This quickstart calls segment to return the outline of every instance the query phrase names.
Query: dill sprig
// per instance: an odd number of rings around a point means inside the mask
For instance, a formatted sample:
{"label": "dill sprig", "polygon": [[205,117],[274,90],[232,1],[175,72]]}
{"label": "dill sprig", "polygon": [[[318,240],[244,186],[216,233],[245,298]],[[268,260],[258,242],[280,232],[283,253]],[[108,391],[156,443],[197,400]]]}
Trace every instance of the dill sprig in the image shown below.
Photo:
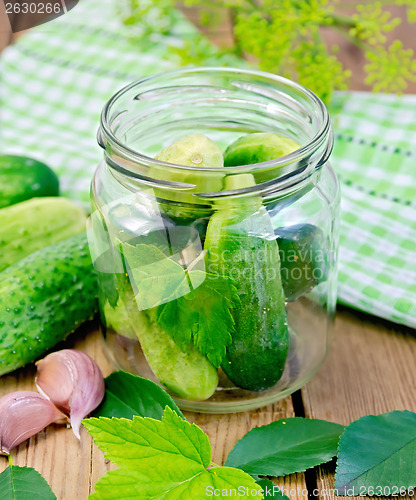
{"label": "dill sprig", "polygon": [[[243,57],[263,70],[291,78],[311,89],[327,103],[335,90],[344,90],[348,88],[351,72],[345,68],[337,56],[338,46],[327,46],[322,37],[322,27],[337,30],[363,51],[367,62],[364,68],[366,73],[365,83],[371,86],[374,91],[401,93],[406,89],[409,82],[416,81],[416,60],[412,49],[405,48],[399,39],[388,44],[386,34],[392,31],[401,23],[401,19],[392,15],[390,8],[395,5],[406,6],[408,22],[416,23],[416,0],[366,0],[344,3],[338,0],[184,0],[185,6],[195,6],[199,8],[202,26],[213,26],[226,16],[232,21],[233,46],[225,48],[213,47],[202,34],[195,30],[187,34],[182,45],[171,47],[170,56],[176,57],[181,64],[218,65],[235,65],[237,56]],[[175,0],[122,0],[122,15],[125,24],[137,28],[133,35],[137,38],[149,37],[152,31],[167,34],[174,34],[177,17],[175,13]]]}

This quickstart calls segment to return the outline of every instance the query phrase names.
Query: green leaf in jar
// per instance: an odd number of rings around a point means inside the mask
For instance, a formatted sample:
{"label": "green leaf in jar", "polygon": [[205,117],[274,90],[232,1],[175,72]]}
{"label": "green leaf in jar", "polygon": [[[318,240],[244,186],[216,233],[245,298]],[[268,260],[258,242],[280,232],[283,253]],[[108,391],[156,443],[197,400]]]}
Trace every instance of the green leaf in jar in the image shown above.
{"label": "green leaf in jar", "polygon": [[151,318],[184,350],[192,341],[214,366],[219,367],[226,352],[226,348],[231,342],[234,329],[234,322],[231,312],[232,307],[240,301],[233,280],[224,276],[207,274],[204,269],[204,260],[199,260],[201,265],[190,263],[186,268],[168,256],[161,250],[154,246],[141,244],[134,246],[127,243],[121,243],[128,270],[137,293],[136,301],[140,310],[151,310]]}
{"label": "green leaf in jar", "polygon": [[132,284],[136,289],[136,301],[140,310],[145,310],[176,299],[188,293],[193,289],[195,289],[205,280],[205,273],[197,270],[188,272],[177,262],[172,258],[165,255],[162,250],[152,245],[142,244],[135,246],[125,243],[121,243],[123,254],[125,259]]}
{"label": "green leaf in jar", "polygon": [[192,340],[198,349],[207,356],[209,360],[214,366],[218,367],[226,353],[226,348],[231,343],[234,330],[234,321],[230,310],[239,302],[237,290],[232,280],[226,277],[207,274],[205,280],[197,289],[173,302],[165,304],[159,308],[157,315],[158,324],[171,335],[174,340],[179,346],[186,347]]}

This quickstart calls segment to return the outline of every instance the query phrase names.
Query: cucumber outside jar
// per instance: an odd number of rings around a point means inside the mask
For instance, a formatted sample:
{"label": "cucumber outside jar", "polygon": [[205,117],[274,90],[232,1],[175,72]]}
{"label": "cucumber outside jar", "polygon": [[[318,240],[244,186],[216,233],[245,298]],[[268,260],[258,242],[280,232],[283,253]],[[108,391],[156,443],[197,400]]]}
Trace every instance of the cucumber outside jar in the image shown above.
{"label": "cucumber outside jar", "polygon": [[336,301],[336,271],[340,188],[328,160],[333,143],[328,114],[322,102],[306,88],[278,76],[254,71],[225,68],[196,68],[172,72],[135,82],[114,95],[104,107],[97,139],[105,154],[93,177],[89,242],[94,264],[99,274],[100,316],[107,354],[116,368],[127,370],[153,380],[167,389],[183,409],[211,413],[244,411],[272,403],[299,389],[318,371],[327,356]]}

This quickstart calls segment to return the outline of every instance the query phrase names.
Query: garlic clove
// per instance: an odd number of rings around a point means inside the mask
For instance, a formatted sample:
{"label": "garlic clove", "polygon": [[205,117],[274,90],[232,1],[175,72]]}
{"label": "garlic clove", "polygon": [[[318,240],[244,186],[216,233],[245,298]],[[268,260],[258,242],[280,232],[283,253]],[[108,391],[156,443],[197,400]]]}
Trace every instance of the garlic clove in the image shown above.
{"label": "garlic clove", "polygon": [[72,349],[66,349],[49,354],[42,360],[37,362],[38,372],[36,378],[36,384],[40,393],[46,397],[62,411],[69,414],[72,429],[76,437],[80,439],[79,431],[82,419],[84,418],[100,404],[104,396],[105,389],[103,376],[98,366],[92,358],[83,352]]}
{"label": "garlic clove", "polygon": [[17,391],[0,398],[0,454],[10,454],[11,450],[27,439],[33,436],[50,424],[54,422],[67,422],[67,416],[61,412],[48,400],[37,393],[28,391]]}

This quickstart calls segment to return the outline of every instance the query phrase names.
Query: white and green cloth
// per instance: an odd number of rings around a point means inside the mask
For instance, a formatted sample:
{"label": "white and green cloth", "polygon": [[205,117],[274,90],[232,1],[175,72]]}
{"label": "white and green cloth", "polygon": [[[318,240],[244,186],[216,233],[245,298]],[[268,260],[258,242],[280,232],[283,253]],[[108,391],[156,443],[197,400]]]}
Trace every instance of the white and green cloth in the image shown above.
{"label": "white and green cloth", "polygon": [[[88,201],[90,180],[102,153],[96,144],[96,133],[103,104],[119,88],[144,76],[175,68],[178,62],[170,55],[169,46],[179,45],[193,29],[179,14],[174,36],[153,35],[151,42],[142,47],[131,42],[116,10],[117,0],[84,0],[68,14],[33,30],[4,52],[0,60],[0,152],[33,156],[51,165],[60,176],[63,194],[80,201]],[[416,328],[416,96],[393,96],[351,92],[337,94],[334,105],[341,110],[334,117],[335,141],[332,163],[341,181],[342,193],[342,212],[339,281],[339,301],[363,311]]]}

